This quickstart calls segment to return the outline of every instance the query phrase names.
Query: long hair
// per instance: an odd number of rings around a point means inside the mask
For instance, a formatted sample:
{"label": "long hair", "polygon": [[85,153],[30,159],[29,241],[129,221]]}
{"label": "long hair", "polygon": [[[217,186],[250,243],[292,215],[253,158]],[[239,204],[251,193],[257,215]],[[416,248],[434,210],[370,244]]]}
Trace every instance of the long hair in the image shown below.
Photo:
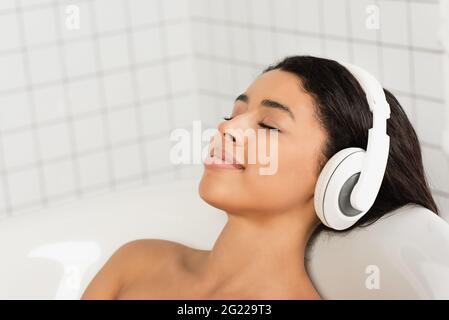
{"label": "long hair", "polygon": [[[358,147],[366,150],[368,138],[368,130],[372,125],[372,115],[364,91],[354,76],[344,66],[333,60],[310,56],[290,56],[277,63],[266,68],[262,73],[277,69],[292,73],[300,79],[299,86],[314,98],[317,118],[329,136],[322,151],[322,157],[318,165],[318,173],[333,155],[342,149],[350,147]],[[424,171],[420,144],[415,131],[405,112],[398,101],[392,93],[384,89],[385,94],[391,110],[390,118],[387,122],[387,133],[390,137],[390,147],[388,160],[385,173],[380,190],[372,207],[357,223],[346,231],[358,226],[366,226],[376,221],[385,214],[406,204],[413,203],[420,205],[438,214],[438,208],[432,196]],[[321,224],[317,230],[330,229]]]}

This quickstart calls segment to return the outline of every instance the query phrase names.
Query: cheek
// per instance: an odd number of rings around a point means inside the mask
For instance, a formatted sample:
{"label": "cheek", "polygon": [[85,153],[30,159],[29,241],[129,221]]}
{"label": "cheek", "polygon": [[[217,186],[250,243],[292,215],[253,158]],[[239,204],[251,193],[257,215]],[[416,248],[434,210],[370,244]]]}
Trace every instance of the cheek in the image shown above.
{"label": "cheek", "polygon": [[289,152],[282,156],[280,160],[280,170],[279,170],[289,184],[294,184],[299,185],[307,189],[314,185],[316,181],[316,174],[314,169],[316,165],[316,161],[314,156],[312,156],[307,152],[302,152],[300,147],[297,147],[293,152]]}
{"label": "cheek", "polygon": [[[209,171],[205,170],[199,186],[199,194],[204,201],[213,206],[225,211],[242,210],[260,212],[267,211],[286,210],[295,206],[300,205],[312,197],[316,181],[316,174],[313,169],[316,165],[314,157],[301,146],[282,145],[280,144],[278,149],[277,166],[259,163],[250,164],[242,173],[222,171]],[[260,170],[264,168],[269,171],[276,168],[274,174],[263,175]],[[272,154],[269,154],[271,161],[275,161]]]}
{"label": "cheek", "polygon": [[291,148],[279,149],[278,166],[276,173],[272,175],[268,175],[264,176],[259,174],[254,169],[251,187],[255,192],[254,196],[263,205],[272,209],[287,209],[302,203],[308,199],[313,195],[316,179],[312,169],[314,164],[312,159],[302,152],[294,151]]}
{"label": "cheek", "polygon": [[[213,197],[218,204],[222,207],[234,208],[260,212],[269,212],[287,210],[293,207],[300,205],[309,200],[313,195],[316,179],[311,169],[313,166],[313,162],[304,152],[296,151],[290,148],[287,147],[283,148],[279,148],[276,172],[270,175],[265,175],[261,174],[261,169],[268,169],[269,165],[264,165],[259,163],[248,166],[238,181],[227,182],[228,188],[216,188]],[[205,194],[210,192],[210,190],[205,190]],[[211,200],[211,194],[208,199]]]}

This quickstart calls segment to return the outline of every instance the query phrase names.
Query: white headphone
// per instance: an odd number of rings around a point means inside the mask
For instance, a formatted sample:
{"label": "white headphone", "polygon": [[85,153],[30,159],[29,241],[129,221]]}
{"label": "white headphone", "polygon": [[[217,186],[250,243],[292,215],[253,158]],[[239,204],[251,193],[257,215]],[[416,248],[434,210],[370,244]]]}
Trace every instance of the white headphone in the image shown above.
{"label": "white headphone", "polygon": [[381,85],[370,73],[360,67],[345,63],[340,63],[349,70],[358,81],[365,93],[371,111],[373,115],[373,125],[368,132],[367,150],[352,147],[341,150],[330,158],[319,175],[315,189],[314,205],[317,215],[324,224],[332,229],[341,230],[349,228],[354,224],[371,208],[378,194],[384,175],[389,153],[389,144],[390,140],[386,130],[387,121],[390,117],[390,108]]}

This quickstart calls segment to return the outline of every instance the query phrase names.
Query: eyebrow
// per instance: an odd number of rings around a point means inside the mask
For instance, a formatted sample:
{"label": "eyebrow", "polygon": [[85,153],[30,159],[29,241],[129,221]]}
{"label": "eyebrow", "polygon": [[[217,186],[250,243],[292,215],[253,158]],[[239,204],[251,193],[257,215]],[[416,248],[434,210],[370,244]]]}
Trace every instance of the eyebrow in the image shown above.
{"label": "eyebrow", "polygon": [[[261,105],[267,107],[281,110],[288,113],[290,117],[294,120],[295,120],[294,114],[288,106],[272,100],[268,99],[264,99],[263,101],[262,99]],[[246,103],[250,102],[249,101],[249,97],[245,94],[241,94],[235,99],[235,103],[237,101],[242,101]]]}

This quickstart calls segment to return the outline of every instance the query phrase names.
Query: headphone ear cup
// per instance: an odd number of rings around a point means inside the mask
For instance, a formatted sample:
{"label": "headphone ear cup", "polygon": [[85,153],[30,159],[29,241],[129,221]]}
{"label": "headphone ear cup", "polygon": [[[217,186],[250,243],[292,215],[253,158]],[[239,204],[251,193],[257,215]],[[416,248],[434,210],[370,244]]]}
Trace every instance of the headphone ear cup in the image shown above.
{"label": "headphone ear cup", "polygon": [[367,211],[362,212],[352,207],[350,201],[350,195],[357,181],[362,168],[363,161],[365,156],[365,150],[353,147],[344,149],[338,152],[332,157],[328,161],[319,175],[315,189],[314,199],[314,203],[316,214],[325,225],[333,229],[340,230],[347,229],[360,219]]}

